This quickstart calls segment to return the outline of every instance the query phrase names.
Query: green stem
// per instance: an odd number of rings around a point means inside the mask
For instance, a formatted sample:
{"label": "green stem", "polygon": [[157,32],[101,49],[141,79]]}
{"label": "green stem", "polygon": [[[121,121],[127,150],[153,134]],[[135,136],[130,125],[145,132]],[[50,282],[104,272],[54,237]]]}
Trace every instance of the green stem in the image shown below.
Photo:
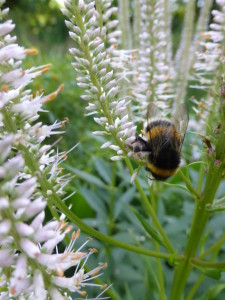
{"label": "green stem", "polygon": [[[119,247],[133,252],[142,254],[148,256],[156,257],[165,259],[169,260],[171,255],[167,253],[162,253],[145,249],[125,243],[110,237],[99,232],[95,230],[91,227],[87,225],[79,219],[76,215],[71,212],[65,204],[64,204],[56,193],[51,183],[47,180],[46,176],[39,171],[37,159],[29,150],[30,149],[22,145],[19,145],[18,148],[23,154],[26,164],[29,168],[32,175],[36,176],[39,182],[44,197],[46,197],[49,207],[53,215],[57,219],[59,219],[57,212],[54,208],[53,204],[73,222],[78,226],[85,232],[111,245]],[[16,132],[16,128],[14,124],[10,118],[8,113],[5,110],[3,120],[4,124],[9,132]],[[178,256],[174,259],[179,261],[183,259]],[[114,297],[115,300],[119,298]]]}
{"label": "green stem", "polygon": [[39,172],[38,173],[39,167],[39,166],[37,162],[33,159],[33,157],[29,151],[24,145],[20,144],[18,147],[19,150],[22,151],[26,166],[28,166],[33,176],[36,176],[41,187],[43,196],[46,198],[44,199],[48,199],[47,204],[50,211],[53,217],[55,217],[56,220],[59,220],[59,216],[53,204],[53,202],[50,195],[48,195],[48,191],[50,191],[46,185],[45,175],[44,175]]}
{"label": "green stem", "polygon": [[[64,204],[60,198],[56,193],[50,182],[46,178],[41,172],[39,176],[38,174],[38,179],[43,193],[47,195],[47,191],[51,191],[51,196],[47,196],[49,200],[50,197],[55,206],[57,206],[60,211],[66,215],[68,219],[76,224],[80,229],[94,237],[98,238],[98,239],[110,244],[111,245],[126,249],[126,250],[146,255],[160,258],[169,259],[171,255],[166,253],[158,253],[154,251],[148,250],[131,245],[120,241],[110,237],[97,231],[83,222],[82,220],[69,210],[69,208]],[[29,161],[29,166],[34,164],[33,160],[33,156],[28,149],[21,145],[21,149],[25,156],[28,164]],[[178,257],[177,257],[178,261],[183,259]]]}
{"label": "green stem", "polygon": [[194,258],[190,261],[196,266],[209,268],[218,269],[225,269],[225,262],[217,262],[203,261],[196,258]]}
{"label": "green stem", "polygon": [[176,104],[182,103],[184,99],[185,96],[187,83],[189,74],[190,66],[190,56],[192,52],[190,50],[193,34],[194,27],[195,5],[196,0],[189,0],[187,3],[184,22],[183,31],[181,39],[179,48],[177,52],[176,62],[177,72],[177,85],[176,100]]}
{"label": "green stem", "polygon": [[[159,292],[158,290],[160,297],[161,300],[165,300],[166,299],[165,296],[166,295],[165,292],[164,283],[163,270],[162,266],[161,259],[157,259],[158,278],[159,284]],[[155,243],[154,241],[155,247],[156,252],[159,252],[160,250],[159,245],[156,241]]]}
{"label": "green stem", "polygon": [[[39,168],[38,164],[34,161],[30,153],[26,147],[21,144],[18,146],[18,150],[22,151],[23,152],[23,156],[25,160],[26,165],[29,167],[34,177],[35,175],[36,177],[37,170],[39,170]],[[12,120],[10,117],[10,114],[5,110],[3,110],[3,114],[4,118],[3,121],[5,126],[9,132],[17,133],[16,125]],[[49,209],[53,217],[55,217],[58,221],[59,219],[59,217],[52,204],[50,199],[47,203]],[[43,189],[43,196],[47,199],[51,198],[47,196],[47,189]]]}
{"label": "green stem", "polygon": [[130,8],[129,10],[130,1],[128,0],[123,0],[119,1],[119,17],[120,25],[122,29],[122,34],[121,39],[122,45],[122,49],[132,49],[132,39],[130,21]]}
{"label": "green stem", "polygon": [[216,161],[210,161],[209,169],[203,193],[199,201],[195,201],[195,206],[191,229],[189,237],[184,253],[185,260],[178,265],[175,271],[173,283],[170,298],[172,300],[179,300],[181,297],[190,273],[192,268],[192,260],[194,256],[208,220],[210,216],[206,209],[206,206],[212,204],[221,181],[223,170],[224,172],[224,164],[221,162],[224,162],[225,154],[224,146],[225,142],[225,112],[221,108],[221,119],[222,117],[220,133],[218,136],[217,142],[215,150],[216,156]]}
{"label": "green stem", "polygon": [[172,7],[171,1],[167,0],[164,0],[164,23],[165,21],[164,29],[166,33],[166,38],[165,36],[166,42],[166,53],[167,57],[166,60],[168,65],[171,65],[172,63],[172,27],[171,23],[172,17],[172,12],[171,5]]}
{"label": "green stem", "polygon": [[[157,259],[158,278],[159,286],[159,291],[160,298],[161,300],[165,300],[165,291],[164,284],[163,271],[161,261],[161,259]],[[156,185],[152,184],[150,193],[151,197],[151,203],[156,213],[157,210],[155,198],[154,187]],[[156,252],[159,252],[160,250],[159,245],[155,240],[154,243]],[[154,225],[155,227],[155,223],[153,223]]]}
{"label": "green stem", "polygon": [[114,205],[115,201],[114,194],[114,189],[116,182],[116,164],[113,164],[112,169],[112,182],[111,186],[112,188],[110,192],[110,198],[109,215],[109,236],[111,236],[113,232],[114,226]]}
{"label": "green stem", "polygon": [[[205,277],[203,274],[201,274],[198,279],[195,283],[194,285],[187,296],[186,300],[191,300],[199,287],[203,281]],[[213,249],[214,253],[212,255],[210,259],[211,262],[213,262],[217,256],[218,253],[220,249],[220,246],[223,246],[222,245],[222,240],[221,238],[219,242],[221,243],[221,244],[219,247],[218,243],[217,245],[218,247]],[[201,256],[205,256],[203,255],[205,254],[201,255]],[[208,255],[207,253],[206,257]],[[224,235],[225,237],[225,234]]]}
{"label": "green stem", "polygon": [[224,196],[220,198],[215,200],[215,205],[219,204],[225,200],[225,194]]}
{"label": "green stem", "polygon": [[197,192],[191,184],[190,180],[188,179],[187,178],[183,173],[181,170],[182,169],[179,169],[179,173],[185,183],[187,188],[190,192],[194,198],[198,199],[200,198],[200,194]]}
{"label": "green stem", "polygon": [[219,186],[223,169],[222,165],[218,168],[211,164],[207,178],[203,195],[201,200],[195,203],[195,207],[191,230],[186,248],[185,247],[184,254],[185,260],[177,266],[175,271],[173,283],[170,298],[172,300],[179,300],[181,297],[189,275],[192,268],[191,260],[194,255],[196,251],[203,232],[207,223],[209,216],[205,208],[206,204],[211,204],[214,199],[217,190]]}
{"label": "green stem", "polygon": [[[99,232],[94,229],[86,224],[78,217],[62,202],[60,198],[59,199],[55,193],[54,198],[55,198],[54,202],[58,209],[64,213],[70,221],[75,223],[80,229],[94,237],[100,240],[110,244],[110,245],[118,247],[137,253],[145,255],[159,258],[168,259],[171,257],[171,254],[158,252],[149,250],[131,245],[121,241],[115,239]],[[177,256],[175,258],[176,261],[180,261],[184,258]]]}
{"label": "green stem", "polygon": [[[150,215],[152,218],[154,224],[164,240],[170,253],[175,253],[175,252],[172,245],[159,221],[156,214],[145,193],[142,188],[141,184],[139,183],[138,179],[135,179],[134,184],[135,182],[136,187],[139,192],[141,197],[141,201],[143,206]],[[125,161],[127,166],[130,173],[131,174],[133,174],[133,168],[129,159],[125,157]]]}
{"label": "green stem", "polygon": [[[47,191],[51,191],[51,198],[54,205],[58,207],[61,212],[63,213],[82,230],[94,237],[98,238],[98,239],[115,246],[134,252],[146,255],[160,258],[169,259],[171,255],[166,253],[159,253],[154,251],[148,250],[131,245],[120,241],[110,237],[97,231],[91,227],[85,224],[84,222],[68,209],[68,208],[62,201],[56,193],[52,186],[45,177],[40,174],[38,177],[39,182],[41,186],[42,191],[47,195]],[[26,157],[27,161],[32,162],[33,158],[33,156],[29,153],[28,149],[23,146],[22,145],[22,150]],[[179,260],[183,259],[177,257],[178,261]]]}
{"label": "green stem", "polygon": [[[75,6],[75,15],[77,23],[80,28],[82,33],[81,36],[81,45],[84,51],[85,56],[87,60],[88,60],[90,64],[89,69],[90,75],[92,82],[97,88],[98,89],[99,103],[104,114],[108,120],[109,125],[113,125],[114,123],[112,117],[107,107],[105,102],[101,102],[100,100],[100,96],[101,96],[103,92],[100,84],[96,75],[97,74],[94,74],[92,70],[93,62],[88,48],[83,41],[83,37],[85,33],[84,25],[83,22],[82,17],[79,13],[78,9]],[[152,217],[152,218],[156,225],[163,238],[164,239],[169,251],[174,254],[174,250],[172,246],[155,214],[153,209],[150,204],[141,186],[137,180],[135,180],[135,185],[136,183],[137,188],[141,195],[142,202]],[[112,130],[112,135],[115,141],[120,148],[126,153],[126,150],[121,140],[118,138],[116,130]],[[128,167],[131,174],[133,174],[133,170],[130,162],[127,158],[126,161]]]}
{"label": "green stem", "polygon": [[197,190],[196,190],[199,195],[201,194],[203,181],[205,172],[205,168],[203,164],[201,164],[200,168],[199,177],[198,179]]}
{"label": "green stem", "polygon": [[202,259],[206,257],[211,253],[217,250],[219,250],[224,243],[225,241],[225,232],[222,237],[214,244],[203,253],[197,258]]}
{"label": "green stem", "polygon": [[[149,54],[150,64],[153,71],[151,72],[148,80],[148,87],[151,91],[150,99],[147,101],[153,102],[153,104],[156,98],[156,84],[152,82],[154,82],[154,76],[156,72],[156,66],[155,51],[153,51],[153,48],[156,47],[157,43],[156,42],[154,28],[154,19],[153,17],[149,17],[148,20],[149,24],[147,29],[149,33],[150,40],[150,44],[152,48]],[[147,1],[150,11],[154,12],[154,1]]]}
{"label": "green stem", "polygon": [[96,9],[99,15],[99,18],[100,30],[101,32],[103,25],[103,21],[102,12],[101,1],[97,0],[95,2]]}
{"label": "green stem", "polygon": [[[104,90],[98,77],[92,68],[94,64],[92,55],[90,52],[89,46],[85,44],[83,38],[86,32],[83,19],[82,20],[82,16],[79,12],[78,7],[74,7],[74,13],[77,24],[80,27],[81,33],[80,41],[81,47],[83,51],[85,59],[87,59],[89,63],[88,72],[89,70],[90,77],[93,84],[97,89],[98,91],[98,96],[97,94],[99,104],[103,113],[107,119],[108,120],[108,124],[113,126],[114,128],[114,122],[112,117],[111,110],[108,106],[108,100],[104,101],[100,100],[104,92]],[[117,133],[118,133],[116,129],[115,128],[111,130],[111,133],[116,143],[125,154],[127,152],[122,141],[118,138]]]}
{"label": "green stem", "polygon": [[205,31],[207,31],[208,23],[210,14],[210,10],[213,2],[213,0],[205,0],[200,10],[199,18],[198,19],[194,37],[192,44],[192,53],[194,53],[193,57],[191,61],[190,67],[192,68],[197,59],[197,55],[196,54],[199,50],[201,46],[201,45],[199,42],[201,38],[201,33]]}
{"label": "green stem", "polygon": [[133,48],[138,49],[140,48],[140,34],[141,30],[140,25],[141,25],[140,21],[141,19],[140,14],[141,16],[140,7],[140,2],[139,0],[135,0],[134,3],[134,19],[133,24],[134,40],[134,44]]}
{"label": "green stem", "polygon": [[192,299],[196,292],[199,287],[203,281],[205,277],[203,274],[201,274],[198,279],[193,286],[186,298],[186,300],[192,300]]}

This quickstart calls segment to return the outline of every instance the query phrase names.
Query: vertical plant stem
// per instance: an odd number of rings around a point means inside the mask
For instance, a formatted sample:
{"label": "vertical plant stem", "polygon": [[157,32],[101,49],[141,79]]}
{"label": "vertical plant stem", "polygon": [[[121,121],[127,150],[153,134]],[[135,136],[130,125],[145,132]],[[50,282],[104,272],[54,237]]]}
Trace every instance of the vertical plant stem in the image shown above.
{"label": "vertical plant stem", "polygon": [[[198,279],[195,283],[193,287],[189,293],[186,299],[187,300],[191,300],[194,296],[197,290],[203,281],[205,277],[203,274],[201,274]],[[213,262],[217,256],[218,253],[222,244],[220,246],[220,244],[222,241],[221,239],[219,244],[218,245],[217,243],[217,248],[214,248],[215,250],[210,259],[211,262]]]}
{"label": "vertical plant stem", "polygon": [[211,204],[214,200],[215,194],[219,186],[223,169],[222,165],[217,168],[212,163],[210,167],[206,182],[205,188],[203,193],[202,200],[196,201],[195,206],[193,219],[191,229],[190,236],[183,254],[185,258],[184,262],[180,263],[175,270],[174,278],[170,298],[172,300],[177,300],[181,299],[188,277],[192,268],[191,262],[191,258],[194,256],[201,238],[206,225],[210,215],[206,210],[205,207],[207,204]]}
{"label": "vertical plant stem", "polygon": [[134,20],[133,31],[135,36],[134,37],[134,48],[140,49],[140,35],[141,31],[140,24],[140,6],[140,2],[139,0],[135,0],[134,3]]}
{"label": "vertical plant stem", "polygon": [[196,190],[199,195],[201,194],[203,181],[204,180],[205,168],[203,164],[201,164],[200,169],[198,181],[197,188]]}
{"label": "vertical plant stem", "polygon": [[129,11],[130,12],[129,6],[130,2],[127,0],[120,0],[119,3],[119,17],[121,25],[122,31],[122,49],[131,49],[132,47],[132,39],[131,32],[130,19],[129,21],[130,15]]}
{"label": "vertical plant stem", "polygon": [[114,224],[114,201],[115,203],[114,193],[113,189],[115,188],[116,174],[116,164],[113,164],[112,169],[112,181],[110,193],[110,199],[109,216],[109,235],[111,236],[113,232]]}
{"label": "vertical plant stem", "polygon": [[[154,82],[154,71],[152,71],[151,73],[150,71],[149,82],[149,87],[151,90],[151,95],[149,100],[150,102],[154,102],[155,100],[155,95],[156,85],[152,82]],[[153,49],[155,45],[155,38],[153,30],[154,26],[154,18],[152,17],[150,18],[149,19],[149,23],[148,30],[150,34],[150,44]],[[150,65],[151,65],[153,70],[156,68],[155,63],[155,54],[153,50],[151,50],[149,56],[150,54]],[[154,13],[154,1],[150,0],[148,1],[149,6]]]}
{"label": "vertical plant stem", "polygon": [[171,1],[167,0],[164,0],[164,13],[165,29],[166,33],[167,33],[165,38],[166,38],[167,51],[166,52],[167,58],[167,62],[170,66],[172,63],[172,28],[171,24],[172,16]]}
{"label": "vertical plant stem", "polygon": [[206,209],[207,204],[212,204],[215,197],[216,192],[220,184],[224,168],[225,148],[224,150],[225,138],[225,110],[223,106],[221,106],[221,126],[220,133],[218,136],[215,152],[216,160],[211,159],[208,173],[203,193],[200,199],[195,202],[195,206],[191,230],[187,244],[184,253],[185,260],[177,266],[175,271],[173,283],[170,298],[172,300],[180,300],[187,281],[192,268],[191,261],[192,257],[194,256],[201,238],[210,215]]}
{"label": "vertical plant stem", "polygon": [[[21,144],[18,147],[19,150],[23,152],[23,156],[26,162],[26,164],[30,169],[32,173],[33,177],[37,175],[38,166],[31,158],[29,152],[26,147]],[[10,117],[10,114],[5,110],[3,110],[3,114],[4,118],[3,117],[3,122],[8,131],[11,132],[16,133],[17,131],[16,126]],[[50,212],[52,216],[56,218],[56,220],[59,220],[59,217],[57,211],[56,211],[54,206],[47,194],[47,190],[43,190],[43,194],[47,200],[48,199],[50,200],[46,202],[48,203],[47,204]],[[39,181],[42,179],[37,176]]]}
{"label": "vertical plant stem", "polygon": [[[139,192],[141,197],[141,201],[143,206],[150,215],[152,218],[154,224],[161,235],[167,246],[167,248],[170,253],[174,253],[175,252],[172,245],[167,236],[156,215],[154,210],[147,197],[141,185],[138,180],[139,179],[135,179],[134,184],[135,182],[136,187]],[[133,168],[129,159],[125,157],[125,161],[127,166],[130,173],[131,174],[133,174]]]}
{"label": "vertical plant stem", "polygon": [[188,78],[190,67],[190,53],[191,53],[190,49],[193,36],[194,25],[195,7],[195,0],[191,0],[187,2],[187,4],[184,23],[184,27],[183,31],[179,48],[176,55],[177,83],[176,102],[177,106],[178,104],[183,102],[185,95]]}
{"label": "vertical plant stem", "polygon": [[179,173],[182,178],[183,179],[185,183],[187,188],[194,198],[198,199],[200,198],[200,194],[198,194],[196,190],[193,187],[190,181],[187,177],[187,175],[186,177],[180,169],[179,172]]}
{"label": "vertical plant stem", "polygon": [[214,244],[203,253],[197,258],[202,259],[206,257],[212,252],[217,250],[219,251],[222,246],[225,242],[225,232],[222,237]]}
{"label": "vertical plant stem", "polygon": [[[164,285],[163,270],[161,262],[161,259],[157,259],[158,278],[159,284],[159,292],[160,298],[161,300],[165,300],[165,290]],[[157,210],[155,198],[154,187],[156,185],[152,184],[150,191],[151,199],[151,203],[154,209],[156,214],[157,214]],[[160,251],[159,246],[159,244],[155,241],[154,243],[156,252],[158,252]],[[154,225],[155,227],[155,222]]]}
{"label": "vertical plant stem", "polygon": [[208,22],[210,15],[210,11],[213,1],[214,0],[205,0],[201,8],[200,13],[197,24],[193,41],[193,46],[192,50],[190,54],[192,55],[191,64],[190,68],[191,66],[192,68],[196,60],[196,56],[195,54],[199,49],[201,46],[201,44],[199,42],[201,33],[207,30]]}
{"label": "vertical plant stem", "polygon": [[188,295],[187,294],[186,300],[192,300],[192,299],[194,296],[197,290],[203,281],[205,277],[203,274],[201,274],[198,279],[195,283]]}

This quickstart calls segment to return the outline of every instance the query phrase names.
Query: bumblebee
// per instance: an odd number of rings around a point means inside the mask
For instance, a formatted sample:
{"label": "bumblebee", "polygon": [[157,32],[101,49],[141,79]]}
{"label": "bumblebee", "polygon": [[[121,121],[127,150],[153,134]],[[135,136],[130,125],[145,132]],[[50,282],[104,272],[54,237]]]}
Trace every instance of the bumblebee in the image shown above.
{"label": "bumblebee", "polygon": [[143,153],[147,155],[147,163],[146,170],[151,173],[155,180],[164,181],[176,173],[180,163],[181,154],[181,150],[187,127],[188,123],[188,113],[185,105],[180,105],[175,112],[171,119],[161,117],[157,108],[152,102],[148,107],[147,112],[147,127],[142,131],[143,137],[136,135],[136,140],[131,145],[131,149],[136,153]]}

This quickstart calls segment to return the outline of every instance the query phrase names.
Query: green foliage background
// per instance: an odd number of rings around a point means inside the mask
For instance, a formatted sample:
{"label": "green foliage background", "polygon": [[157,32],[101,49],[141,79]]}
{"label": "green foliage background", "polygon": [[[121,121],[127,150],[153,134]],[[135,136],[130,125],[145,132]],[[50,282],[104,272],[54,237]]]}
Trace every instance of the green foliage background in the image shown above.
{"label": "green foliage background", "polygon": [[[45,108],[50,112],[41,115],[42,121],[49,124],[68,116],[70,122],[66,127],[66,131],[62,139],[57,146],[60,151],[66,151],[80,141],[79,146],[69,155],[64,167],[75,176],[71,183],[68,193],[77,191],[67,202],[73,204],[72,210],[89,224],[99,231],[131,244],[140,245],[147,249],[154,249],[154,244],[151,238],[145,231],[129,207],[130,202],[141,215],[146,216],[138,202],[138,194],[134,186],[130,182],[130,177],[122,162],[110,162],[110,150],[101,150],[102,138],[93,136],[91,132],[98,129],[98,125],[94,123],[93,118],[84,116],[86,103],[80,98],[82,91],[76,86],[75,73],[71,65],[72,59],[68,51],[71,43],[68,38],[68,31],[64,23],[64,18],[56,2],[52,0],[19,0],[15,1],[11,0],[6,2],[10,9],[10,16],[16,24],[15,34],[18,38],[18,43],[29,48],[34,47],[38,49],[38,55],[34,57],[27,57],[25,68],[51,63],[52,65],[50,72],[35,80],[32,89],[52,93],[61,83],[65,84],[64,90],[54,101],[47,104]],[[121,299],[129,300],[158,299],[158,281],[156,269],[157,260],[117,248],[113,248],[94,239],[90,246],[99,249],[98,255],[92,256],[90,260],[90,267],[95,265],[97,261],[105,261],[109,264],[102,279],[112,284]],[[181,182],[179,175],[175,175],[167,184],[174,184],[169,189],[166,183],[160,183],[154,186],[159,219],[175,248],[180,254],[186,241],[192,217],[193,201],[184,190],[178,189]],[[196,299],[224,299],[224,274],[221,280],[211,289],[207,289],[216,282],[211,278],[206,278],[196,294]],[[202,241],[202,249],[212,245],[215,240],[222,235],[225,229],[224,213],[213,216],[207,232],[208,238]],[[174,50],[178,45],[184,14],[184,5],[181,1],[174,12],[173,28]],[[163,264],[166,285],[168,292],[171,286],[173,268],[168,261]],[[149,194],[149,188],[147,184],[147,175],[145,171],[141,170],[139,177],[146,194]],[[184,146],[184,154],[186,161],[190,156],[190,133],[187,133]],[[197,182],[197,177],[200,165],[196,164],[190,168],[192,182]],[[199,277],[199,270],[191,274],[187,292]],[[223,246],[219,254],[218,259],[225,260],[225,246]],[[225,186],[221,186],[217,194],[218,198],[225,194]],[[200,139],[197,135],[195,142],[199,145],[200,151],[204,150]],[[50,143],[57,139],[50,139]],[[191,96],[192,90],[187,97]]]}

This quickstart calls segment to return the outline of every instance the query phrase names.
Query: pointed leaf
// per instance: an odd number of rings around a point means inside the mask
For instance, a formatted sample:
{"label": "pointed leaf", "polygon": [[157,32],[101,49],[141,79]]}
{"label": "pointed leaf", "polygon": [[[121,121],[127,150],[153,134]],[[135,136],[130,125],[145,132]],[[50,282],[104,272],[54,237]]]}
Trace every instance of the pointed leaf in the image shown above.
{"label": "pointed leaf", "polygon": [[98,173],[101,177],[106,183],[110,184],[112,180],[112,174],[111,170],[108,165],[107,165],[103,159],[96,159],[95,162],[95,166]]}
{"label": "pointed leaf", "polygon": [[93,175],[88,173],[72,167],[66,164],[67,165],[64,165],[67,170],[68,170],[79,177],[80,178],[84,180],[84,181],[94,185],[102,187],[106,187],[106,185],[97,177]]}
{"label": "pointed leaf", "polygon": [[225,291],[225,283],[220,283],[222,284],[217,284],[209,289],[207,292],[208,299],[218,299],[216,298],[224,289]]}
{"label": "pointed leaf", "polygon": [[79,190],[80,192],[88,203],[96,213],[100,214],[102,218],[106,218],[107,214],[106,208],[104,204],[104,201],[98,197],[98,195],[91,190],[84,187],[80,187]]}
{"label": "pointed leaf", "polygon": [[164,247],[166,248],[165,244],[164,243],[164,242],[161,237],[155,229],[148,223],[146,221],[134,208],[130,207],[131,211],[133,212],[140,222],[149,235],[156,241]]}
{"label": "pointed leaf", "polygon": [[128,203],[133,199],[135,191],[136,188],[134,186],[130,188],[119,197],[118,201],[116,201],[115,206],[114,217],[116,220],[119,216],[121,212]]}
{"label": "pointed leaf", "polygon": [[214,279],[219,280],[221,277],[221,273],[224,271],[220,269],[205,268],[201,267],[199,267],[195,265],[195,266],[200,272],[209,277]]}

